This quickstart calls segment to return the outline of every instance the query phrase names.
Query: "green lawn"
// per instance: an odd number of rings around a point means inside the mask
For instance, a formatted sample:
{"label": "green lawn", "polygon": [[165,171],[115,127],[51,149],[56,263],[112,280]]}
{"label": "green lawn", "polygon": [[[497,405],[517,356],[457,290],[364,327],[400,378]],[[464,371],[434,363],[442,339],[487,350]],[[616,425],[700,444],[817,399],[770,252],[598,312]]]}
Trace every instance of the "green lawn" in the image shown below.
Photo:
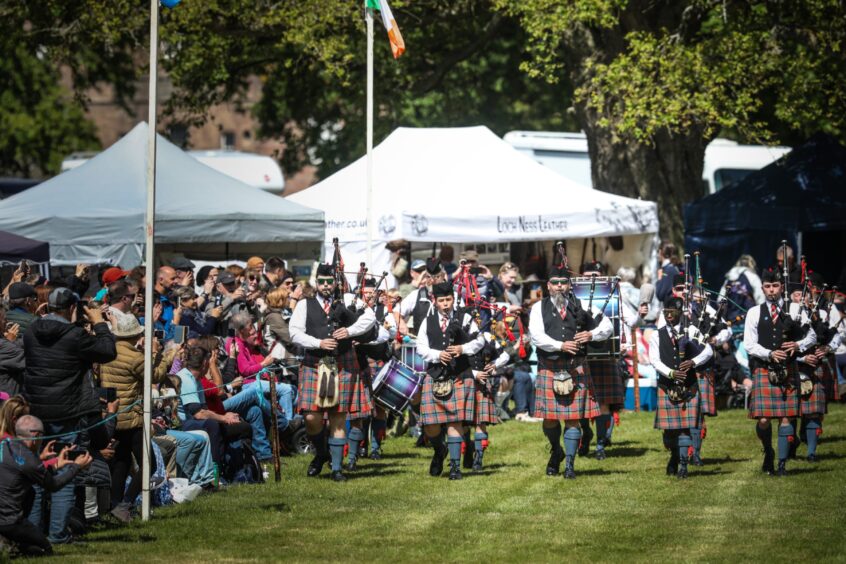
{"label": "green lawn", "polygon": [[663,474],[667,458],[651,413],[624,413],[608,460],[577,459],[575,482],[544,476],[548,447],[538,425],[512,422],[492,429],[484,475],[467,474],[460,483],[428,477],[429,450],[414,448],[410,438],[388,440],[382,462],[363,461],[354,477],[344,484],[304,477],[309,457],[284,459],[283,483],[229,488],[223,493],[204,495],[191,504],[157,510],[149,523],[98,531],[88,536],[85,544],[58,548],[58,553],[65,561],[104,562],[153,560],[177,562],[218,560],[355,561],[595,561],[819,561],[846,560],[846,407],[837,404],[826,419],[819,464],[792,461],[788,478],[767,477],[760,472],[761,450],[745,411],[733,410],[710,419],[703,451],[706,467],[692,470],[690,479],[682,482]]}

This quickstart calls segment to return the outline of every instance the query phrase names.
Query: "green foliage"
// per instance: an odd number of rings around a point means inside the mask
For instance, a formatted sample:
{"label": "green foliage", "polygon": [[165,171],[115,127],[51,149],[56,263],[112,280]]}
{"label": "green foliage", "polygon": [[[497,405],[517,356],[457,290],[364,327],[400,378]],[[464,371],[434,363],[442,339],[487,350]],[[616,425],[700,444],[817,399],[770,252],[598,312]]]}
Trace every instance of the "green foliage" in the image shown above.
{"label": "green foliage", "polygon": [[[366,42],[363,3],[344,0],[305,0],[293,3],[200,0],[184,0],[178,9],[164,13],[162,34],[167,54],[164,63],[177,88],[170,109],[176,118],[189,122],[203,121],[208,106],[223,101],[243,102],[250,75],[261,77],[263,98],[252,110],[261,122],[261,136],[282,138],[287,145],[283,165],[291,173],[307,163],[318,164],[323,177],[364,153],[365,109],[365,60]],[[515,21],[491,10],[490,2],[479,0],[407,2],[397,1],[391,5],[407,45],[406,55],[393,61],[386,35],[377,17],[375,28],[375,143],[399,126],[457,126],[484,123],[500,135],[514,128],[572,129],[576,125],[567,110],[572,91],[567,80],[555,85],[533,80],[519,70],[527,37]]]}
{"label": "green foliage", "polygon": [[761,474],[762,450],[744,410],[723,411],[709,422],[702,452],[707,466],[692,469],[685,482],[665,475],[667,459],[660,432],[652,428],[654,413],[623,413],[606,461],[577,457],[575,481],[544,476],[549,446],[538,425],[510,422],[490,428],[483,476],[468,472],[460,483],[427,476],[431,450],[414,447],[409,437],[387,439],[383,461],[360,460],[358,472],[345,484],[332,483],[326,476],[316,479],[304,476],[311,457],[284,458],[282,483],[231,487],[180,506],[154,510],[152,520],[116,530],[112,526],[93,533],[81,543],[54,546],[57,562],[237,561],[346,562],[617,562],[797,562],[842,561],[846,543],[842,527],[846,517],[845,406],[832,403],[818,450],[819,464],[791,460],[786,479]]}

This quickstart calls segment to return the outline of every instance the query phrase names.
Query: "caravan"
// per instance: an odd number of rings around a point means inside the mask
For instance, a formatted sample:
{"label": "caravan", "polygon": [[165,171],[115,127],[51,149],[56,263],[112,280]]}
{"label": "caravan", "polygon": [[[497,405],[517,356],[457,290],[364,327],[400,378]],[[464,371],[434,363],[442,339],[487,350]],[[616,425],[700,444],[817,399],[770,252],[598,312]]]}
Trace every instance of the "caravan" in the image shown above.
{"label": "caravan", "polygon": [[[584,186],[592,186],[590,163],[587,140],[585,133],[513,131],[505,134],[504,139],[519,151],[532,157],[536,160],[560,174]],[[718,138],[711,142],[706,149],[702,179],[709,193],[713,193],[757,170],[777,160],[790,151],[790,147],[750,145],[741,145],[734,141]]]}

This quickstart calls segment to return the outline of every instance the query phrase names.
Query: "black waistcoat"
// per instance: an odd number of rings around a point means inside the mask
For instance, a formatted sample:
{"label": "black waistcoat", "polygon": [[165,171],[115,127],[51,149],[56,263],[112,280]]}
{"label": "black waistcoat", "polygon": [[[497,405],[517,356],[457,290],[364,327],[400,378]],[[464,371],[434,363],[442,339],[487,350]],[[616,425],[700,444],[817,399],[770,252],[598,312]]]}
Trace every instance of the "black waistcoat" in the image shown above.
{"label": "black waistcoat", "polygon": [[434,310],[433,304],[429,299],[429,290],[425,287],[421,287],[418,291],[414,308],[411,316],[415,331],[419,333],[423,324],[429,315],[430,308]]}
{"label": "black waistcoat", "polygon": [[[321,340],[330,338],[334,330],[332,321],[316,298],[306,298],[307,311],[306,320],[306,333],[311,336]],[[321,349],[313,349],[309,350],[309,354],[316,356],[323,356],[335,354],[342,354],[348,351],[352,345],[352,339],[344,339],[337,342],[338,346],[335,351],[325,351]]]}
{"label": "black waistcoat", "polygon": [[[776,350],[780,348],[784,340],[784,316],[787,315],[786,309],[779,311],[778,318],[774,321],[770,313],[770,303],[759,304],[760,312],[757,329],[758,337],[758,343],[763,347],[769,350]],[[752,369],[760,367],[765,363],[751,355],[749,356],[750,366]]]}
{"label": "black waistcoat", "polygon": [[[453,338],[449,342],[446,334],[441,331],[440,322],[440,316],[436,311],[424,319],[427,325],[426,330],[429,346],[432,350],[442,351],[451,345],[461,345],[465,344],[471,340],[467,327],[463,327],[464,330],[455,332]],[[470,360],[467,355],[463,354],[457,357],[450,365],[446,366],[439,362],[427,364],[427,372],[434,378],[438,377],[445,368],[449,376],[456,376],[464,372],[470,368]],[[461,316],[463,319],[463,314],[454,312],[453,316]],[[450,322],[455,323],[455,317]]]}
{"label": "black waistcoat", "polygon": [[[578,311],[575,304],[572,300],[568,300],[566,317],[562,319],[560,313],[556,308],[551,298],[547,297],[542,300],[541,305],[541,310],[544,326],[544,331],[551,338],[561,342],[572,341],[578,331],[577,322]],[[537,355],[541,358],[552,360],[557,360],[561,358],[574,356],[562,351],[549,352],[538,348]]]}

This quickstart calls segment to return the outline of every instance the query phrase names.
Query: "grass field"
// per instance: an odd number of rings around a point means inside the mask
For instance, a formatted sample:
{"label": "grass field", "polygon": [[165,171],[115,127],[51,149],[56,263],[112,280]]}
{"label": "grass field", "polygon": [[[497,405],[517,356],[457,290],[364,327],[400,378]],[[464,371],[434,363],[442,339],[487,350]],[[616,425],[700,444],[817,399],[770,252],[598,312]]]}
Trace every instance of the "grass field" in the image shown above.
{"label": "grass field", "polygon": [[817,465],[800,460],[789,463],[789,478],[767,477],[760,472],[761,454],[752,424],[741,410],[727,411],[708,421],[708,435],[702,451],[707,466],[693,470],[686,482],[665,476],[666,455],[649,413],[624,413],[606,461],[578,458],[576,481],[545,477],[547,445],[538,425],[512,422],[493,428],[483,475],[467,474],[459,483],[427,476],[430,450],[416,449],[409,438],[388,440],[382,462],[363,461],[358,472],[345,484],[304,477],[309,457],[285,458],[282,484],[234,487],[186,505],[156,510],[151,522],[97,531],[86,537],[85,544],[58,547],[58,557],[71,562],[256,560],[297,561],[402,561],[519,562],[578,561],[846,561],[846,406],[833,405],[827,417]]}

